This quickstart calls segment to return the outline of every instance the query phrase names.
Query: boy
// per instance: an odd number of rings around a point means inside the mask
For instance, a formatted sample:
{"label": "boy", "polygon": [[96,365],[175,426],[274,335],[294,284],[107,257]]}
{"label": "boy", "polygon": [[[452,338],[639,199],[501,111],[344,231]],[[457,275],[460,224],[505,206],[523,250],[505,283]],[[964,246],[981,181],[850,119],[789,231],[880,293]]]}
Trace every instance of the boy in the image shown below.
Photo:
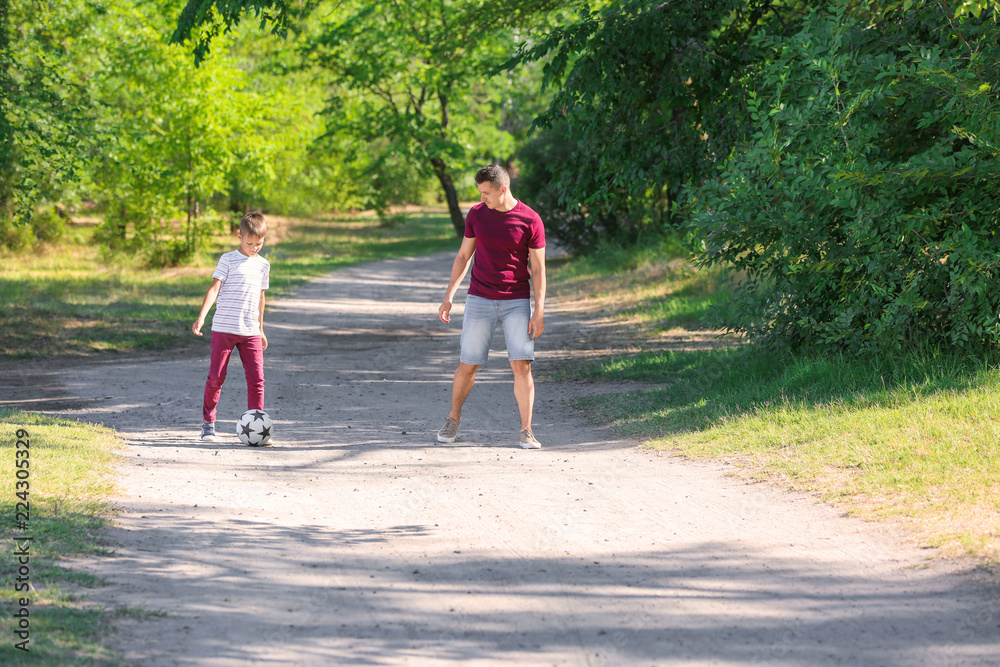
{"label": "boy", "polygon": [[266,222],[261,211],[251,211],[242,217],[237,235],[240,242],[240,247],[221,256],[192,331],[199,336],[207,314],[218,296],[218,302],[212,326],[210,368],[204,391],[203,412],[203,424],[200,439],[206,441],[215,441],[216,410],[231,353],[234,347],[238,350],[246,374],[248,410],[256,409],[263,410],[264,398],[263,352],[268,344],[263,329],[263,316],[265,305],[265,291],[269,286],[269,262],[259,255],[266,232]]}

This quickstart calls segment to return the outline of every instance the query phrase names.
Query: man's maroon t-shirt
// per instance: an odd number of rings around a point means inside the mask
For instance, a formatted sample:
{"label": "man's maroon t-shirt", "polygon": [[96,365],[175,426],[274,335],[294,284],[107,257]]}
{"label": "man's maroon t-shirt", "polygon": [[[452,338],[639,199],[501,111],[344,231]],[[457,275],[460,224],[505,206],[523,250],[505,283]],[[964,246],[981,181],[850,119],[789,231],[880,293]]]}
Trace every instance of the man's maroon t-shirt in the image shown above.
{"label": "man's maroon t-shirt", "polygon": [[476,247],[469,294],[489,299],[504,300],[530,298],[528,259],[528,250],[545,248],[544,228],[540,216],[528,206],[519,201],[510,211],[502,212],[489,209],[484,203],[474,206],[467,215],[465,237],[476,239]]}

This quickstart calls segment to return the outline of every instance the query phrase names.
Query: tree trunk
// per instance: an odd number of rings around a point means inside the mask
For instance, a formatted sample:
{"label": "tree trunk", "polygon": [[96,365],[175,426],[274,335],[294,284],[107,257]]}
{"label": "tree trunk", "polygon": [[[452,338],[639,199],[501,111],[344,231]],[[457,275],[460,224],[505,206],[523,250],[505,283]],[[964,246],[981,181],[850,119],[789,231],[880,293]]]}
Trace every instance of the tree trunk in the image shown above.
{"label": "tree trunk", "polygon": [[[445,162],[443,158],[437,157],[431,159],[431,163],[444,191],[451,218],[456,234],[460,238],[464,237],[465,221],[458,204],[457,194]],[[438,95],[441,111],[441,139],[446,140],[449,123],[448,102],[447,94],[439,91]]]}
{"label": "tree trunk", "polygon": [[444,191],[449,210],[450,216],[457,235],[460,238],[464,236],[465,226],[465,220],[460,209],[458,201],[457,193],[445,162],[442,158],[432,158],[431,161],[434,171]]}

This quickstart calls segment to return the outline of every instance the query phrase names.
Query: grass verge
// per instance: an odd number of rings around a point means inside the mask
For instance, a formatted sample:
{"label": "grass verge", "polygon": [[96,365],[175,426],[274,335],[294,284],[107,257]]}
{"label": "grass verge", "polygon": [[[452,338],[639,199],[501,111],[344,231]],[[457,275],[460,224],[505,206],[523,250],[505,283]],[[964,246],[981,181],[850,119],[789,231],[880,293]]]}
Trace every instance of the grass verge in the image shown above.
{"label": "grass verge", "polygon": [[[914,351],[894,358],[852,359],[834,355],[798,355],[735,345],[695,350],[655,350],[656,332],[666,326],[697,331],[696,319],[662,314],[680,311],[700,316],[726,293],[712,286],[713,276],[655,269],[674,265],[682,260],[642,257],[630,264],[573,259],[551,273],[557,291],[587,289],[608,294],[608,313],[622,322],[643,322],[637,353],[605,357],[583,365],[566,365],[569,374],[594,380],[643,382],[642,389],[580,400],[579,405],[596,420],[615,425],[620,432],[647,440],[645,446],[728,462],[747,480],[776,480],[792,488],[812,491],[866,519],[899,520],[911,526],[925,543],[940,546],[944,555],[969,555],[995,567],[1000,558],[1000,434],[992,416],[1000,407],[1000,360],[961,357],[929,351]],[[684,295],[693,284],[706,299],[693,307]],[[672,307],[660,302],[673,299],[680,294],[679,305]]]}
{"label": "grass verge", "polygon": [[629,325],[633,330],[646,336],[654,336],[668,331],[701,329],[712,307],[728,295],[728,290],[719,278],[719,271],[697,270],[687,259],[679,241],[669,237],[652,239],[631,249],[609,244],[584,257],[557,259],[548,263],[551,286],[555,295],[562,301],[584,301]]}
{"label": "grass verge", "polygon": [[[112,509],[105,499],[115,491],[111,475],[121,441],[111,429],[44,415],[0,409],[0,471],[3,493],[0,503],[4,520],[0,530],[5,547],[0,558],[3,607],[0,611],[0,665],[45,665],[120,664],[116,657],[100,644],[114,614],[85,603],[79,592],[100,584],[96,578],[64,567],[59,561],[65,557],[106,555],[110,552],[102,542],[101,531],[111,519]],[[13,615],[20,610],[20,598],[28,598],[29,653],[16,648],[19,619]],[[30,536],[28,564],[19,563],[14,547],[14,537]],[[13,526],[17,503],[27,499],[29,512],[26,531]],[[28,432],[28,457],[16,458],[16,442]],[[27,478],[18,480],[15,461],[29,460]],[[27,593],[15,588],[30,583]],[[17,481],[26,481],[29,486],[16,487]]]}
{"label": "grass verge", "polygon": [[[87,354],[105,351],[132,352],[142,350],[156,350],[198,343],[188,332],[208,285],[219,254],[237,248],[236,235],[220,234],[212,238],[209,248],[189,267],[166,269],[146,269],[134,258],[105,259],[92,241],[93,227],[76,227],[70,236],[73,241],[39,254],[0,254],[5,267],[0,283],[0,352],[7,358],[46,357]],[[458,248],[458,242],[446,213],[417,212],[406,214],[401,223],[386,227],[373,216],[342,216],[304,220],[269,217],[269,233],[264,252],[272,265],[270,298],[280,297],[307,279],[346,265]]]}

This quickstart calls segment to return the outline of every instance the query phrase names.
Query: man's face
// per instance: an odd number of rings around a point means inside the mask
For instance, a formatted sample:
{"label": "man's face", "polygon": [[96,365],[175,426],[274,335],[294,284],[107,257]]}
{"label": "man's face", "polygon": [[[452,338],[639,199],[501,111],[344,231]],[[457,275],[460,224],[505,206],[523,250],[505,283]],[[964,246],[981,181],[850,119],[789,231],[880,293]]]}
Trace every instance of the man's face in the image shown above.
{"label": "man's face", "polygon": [[498,188],[488,181],[483,183],[478,183],[477,186],[481,194],[481,202],[486,204],[489,209],[496,209],[500,204],[505,188],[501,187]]}
{"label": "man's face", "polygon": [[249,235],[244,236],[241,232],[237,232],[238,238],[241,244],[240,249],[243,254],[249,257],[256,256],[260,251],[264,243],[264,236],[259,236]]}

